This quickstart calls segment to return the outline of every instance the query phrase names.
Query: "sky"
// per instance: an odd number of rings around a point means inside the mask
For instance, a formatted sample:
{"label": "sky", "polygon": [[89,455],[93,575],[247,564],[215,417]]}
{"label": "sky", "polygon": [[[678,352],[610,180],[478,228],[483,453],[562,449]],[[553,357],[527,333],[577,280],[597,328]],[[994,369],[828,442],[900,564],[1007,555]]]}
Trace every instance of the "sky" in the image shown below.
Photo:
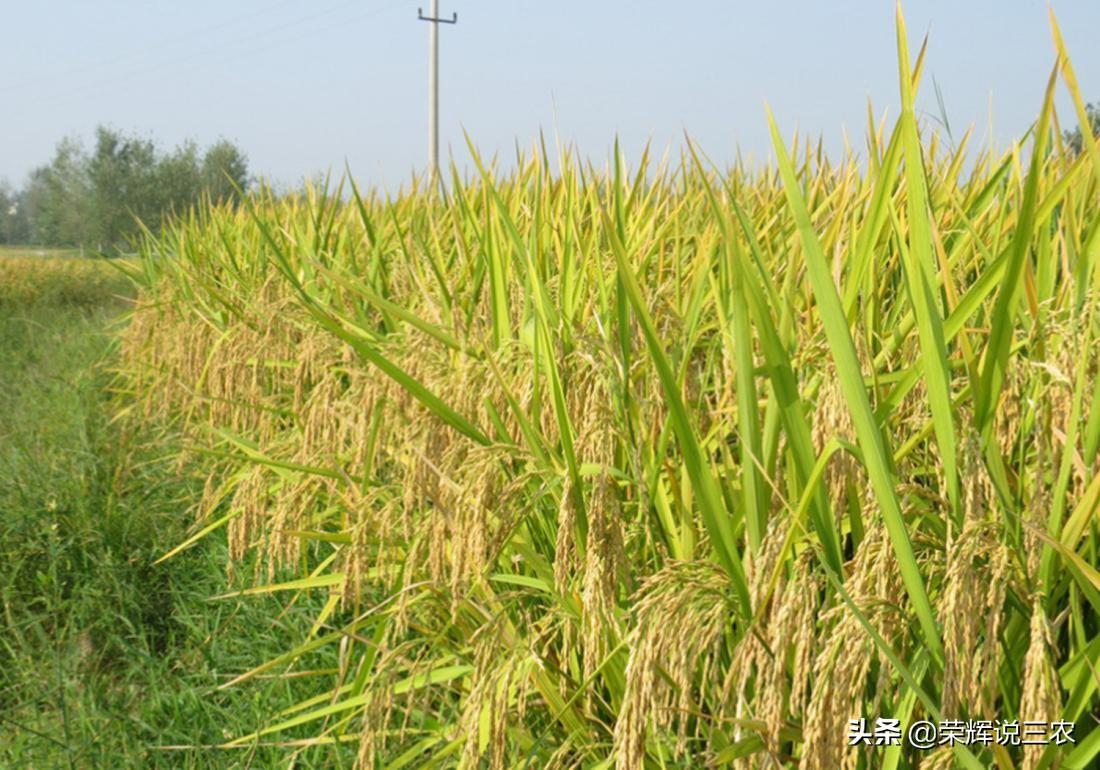
{"label": "sky", "polygon": [[[252,171],[284,187],[329,170],[339,175],[347,165],[358,180],[394,192],[426,167],[428,25],[417,20],[418,0],[95,0],[0,0],[0,178],[20,185],[32,168],[48,162],[59,139],[76,136],[88,144],[98,124],[151,138],[166,150],[190,138],[202,146],[227,137],[246,151]],[[649,141],[655,152],[678,148],[686,131],[719,164],[741,155],[760,162],[771,154],[764,104],[770,105],[782,130],[820,137],[831,152],[863,144],[868,99],[877,113],[897,117],[898,96],[893,0],[700,0],[696,2],[581,2],[441,0],[441,15],[458,12],[458,25],[441,27],[441,134],[444,154],[466,164],[465,130],[483,155],[513,158],[516,144],[529,147],[541,131],[602,164],[618,136],[629,160]],[[930,36],[927,71],[917,103],[929,119],[941,116],[934,84],[938,86],[953,134],[974,126],[976,137],[1005,147],[1037,117],[1054,57],[1044,0],[906,0],[905,10],[914,55],[925,32]],[[1057,0],[1054,5],[1086,99],[1100,100],[1100,0]],[[1063,124],[1073,122],[1072,105],[1062,88],[1057,103]]]}

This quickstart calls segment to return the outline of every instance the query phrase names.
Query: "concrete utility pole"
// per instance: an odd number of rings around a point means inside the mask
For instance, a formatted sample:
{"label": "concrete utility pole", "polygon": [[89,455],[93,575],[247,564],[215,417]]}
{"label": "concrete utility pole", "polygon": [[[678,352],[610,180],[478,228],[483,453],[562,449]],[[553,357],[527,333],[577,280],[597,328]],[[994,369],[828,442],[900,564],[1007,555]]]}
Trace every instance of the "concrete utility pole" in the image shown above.
{"label": "concrete utility pole", "polygon": [[431,0],[430,14],[425,16],[422,9],[418,9],[418,19],[430,23],[429,34],[429,168],[433,186],[441,183],[439,160],[439,24],[457,24],[457,13],[453,13],[451,19],[439,18],[439,0]]}

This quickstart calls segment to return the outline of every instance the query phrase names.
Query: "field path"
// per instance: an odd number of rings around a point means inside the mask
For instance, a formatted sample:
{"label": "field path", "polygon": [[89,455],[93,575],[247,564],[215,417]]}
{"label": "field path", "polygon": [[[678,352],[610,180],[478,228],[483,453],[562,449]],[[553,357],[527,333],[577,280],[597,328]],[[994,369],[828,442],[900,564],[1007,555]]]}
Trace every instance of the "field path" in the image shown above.
{"label": "field path", "polygon": [[[206,599],[225,590],[224,551],[214,540],[160,566],[152,562],[184,536],[192,482],[175,468],[173,449],[148,439],[124,439],[109,418],[112,349],[132,291],[127,279],[109,266],[87,260],[13,256],[0,251],[0,560],[0,768],[81,768],[269,766],[262,750],[227,752],[203,747],[252,730],[257,723],[255,691],[211,694],[221,671],[240,671],[259,662],[283,641],[263,621],[273,613],[269,604],[230,601],[213,604]],[[275,703],[302,695],[278,684],[258,690]],[[166,745],[196,747],[185,751],[157,749]]]}

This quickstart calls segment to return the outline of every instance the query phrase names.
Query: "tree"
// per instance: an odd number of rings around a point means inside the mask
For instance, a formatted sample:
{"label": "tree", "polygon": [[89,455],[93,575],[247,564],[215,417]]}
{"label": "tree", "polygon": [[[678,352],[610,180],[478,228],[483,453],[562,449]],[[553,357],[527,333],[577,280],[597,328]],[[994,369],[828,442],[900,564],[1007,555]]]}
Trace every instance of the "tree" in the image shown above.
{"label": "tree", "polygon": [[29,242],[30,238],[24,198],[24,193],[13,188],[7,181],[3,179],[0,183],[0,243],[12,244]]}
{"label": "tree", "polygon": [[160,212],[170,214],[183,212],[190,206],[197,202],[198,192],[203,188],[203,177],[198,146],[192,141],[187,141],[173,152],[160,158],[154,172],[156,192],[155,207]]}
{"label": "tree", "polygon": [[[1071,131],[1065,131],[1063,135],[1067,148],[1072,155],[1079,155],[1084,148],[1081,127],[1077,126]],[[1100,134],[1100,102],[1090,104],[1086,106],[1086,113],[1088,117],[1094,139]]]}
{"label": "tree", "polygon": [[23,195],[29,227],[29,240],[34,243],[54,245],[74,245],[92,241],[89,227],[92,217],[86,154],[78,141],[64,138],[57,146],[54,157],[49,165],[40,167],[31,172]]}
{"label": "tree", "polygon": [[[96,129],[94,150],[89,154],[76,139],[61,140],[51,163],[33,170],[22,193],[5,193],[0,199],[1,212],[13,208],[8,198],[20,200],[15,210],[21,214],[26,240],[49,245],[88,245],[109,251],[121,249],[139,232],[141,224],[155,230],[170,216],[181,214],[207,197],[220,202],[234,198],[250,183],[246,156],[232,143],[223,139],[203,151],[191,140],[168,152],[161,152],[149,138],[127,135],[103,126]],[[4,214],[0,212],[0,241],[6,237]]]}
{"label": "tree", "polygon": [[96,148],[88,162],[92,215],[88,230],[97,243],[111,247],[122,244],[136,229],[136,219],[150,226],[156,225],[162,208],[155,177],[157,162],[156,150],[152,141],[122,135],[106,127],[98,127],[96,133]]}
{"label": "tree", "polygon": [[247,158],[237,146],[223,138],[207,149],[202,164],[202,185],[205,192],[215,201],[222,201],[234,199],[248,187],[249,181]]}

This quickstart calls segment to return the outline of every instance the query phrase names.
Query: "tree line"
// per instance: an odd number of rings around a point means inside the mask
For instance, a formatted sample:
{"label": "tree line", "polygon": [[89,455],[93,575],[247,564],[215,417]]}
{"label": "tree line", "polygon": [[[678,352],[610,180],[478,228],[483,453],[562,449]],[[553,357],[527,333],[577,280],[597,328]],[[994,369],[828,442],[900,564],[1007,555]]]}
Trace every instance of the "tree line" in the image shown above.
{"label": "tree line", "polygon": [[140,229],[139,222],[155,229],[170,214],[181,212],[203,200],[225,201],[233,199],[248,187],[250,179],[246,155],[233,143],[223,139],[203,149],[190,140],[168,151],[160,150],[152,140],[101,126],[96,129],[93,147],[88,151],[80,141],[69,137],[58,143],[52,161],[31,171],[22,189],[0,181],[0,243],[52,246],[81,246],[106,252],[123,250]]}
{"label": "tree line", "polygon": [[[140,229],[139,222],[154,228],[167,216],[178,213],[207,198],[216,202],[234,199],[251,183],[246,155],[233,143],[223,139],[203,149],[190,140],[169,151],[161,151],[152,140],[101,126],[96,129],[94,146],[90,152],[76,139],[66,138],[57,145],[52,162],[32,170],[22,190],[0,180],[0,244],[20,244],[52,246],[82,246],[107,252],[123,249]],[[1084,147],[1080,127],[1062,133],[1069,152],[1079,154]],[[1086,106],[1094,137],[1100,133],[1100,102]]]}

